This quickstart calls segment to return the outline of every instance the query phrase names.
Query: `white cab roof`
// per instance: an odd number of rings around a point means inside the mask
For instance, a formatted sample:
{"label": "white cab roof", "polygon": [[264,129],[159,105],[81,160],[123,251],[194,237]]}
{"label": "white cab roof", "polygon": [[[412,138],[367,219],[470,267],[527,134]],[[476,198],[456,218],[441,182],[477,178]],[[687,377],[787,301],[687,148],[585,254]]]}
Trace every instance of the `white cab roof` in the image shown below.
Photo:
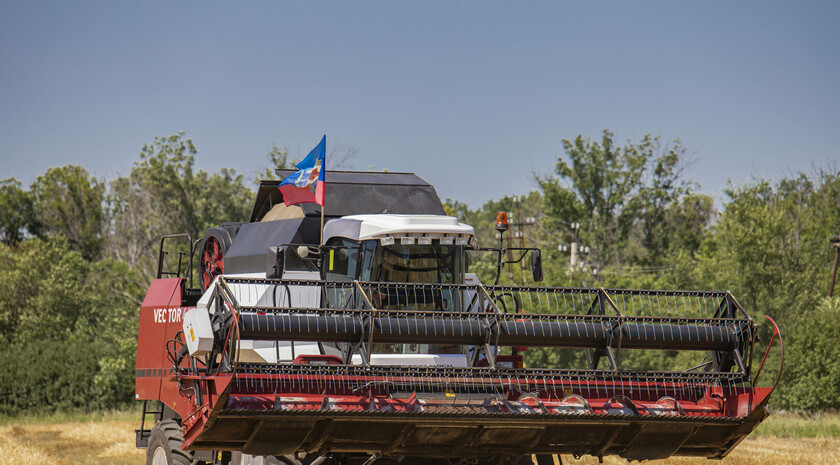
{"label": "white cab roof", "polygon": [[394,237],[424,235],[438,238],[444,235],[451,236],[474,236],[474,227],[458,222],[456,217],[437,215],[406,215],[384,214],[370,214],[368,215],[353,215],[331,220],[324,227],[324,241],[332,237],[343,237],[360,240],[378,239],[387,236],[396,236]]}

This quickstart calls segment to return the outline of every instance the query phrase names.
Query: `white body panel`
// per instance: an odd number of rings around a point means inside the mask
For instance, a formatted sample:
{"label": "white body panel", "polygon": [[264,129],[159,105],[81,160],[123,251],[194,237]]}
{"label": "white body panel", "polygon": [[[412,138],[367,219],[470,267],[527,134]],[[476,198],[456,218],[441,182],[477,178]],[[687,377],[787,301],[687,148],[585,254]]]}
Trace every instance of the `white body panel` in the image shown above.
{"label": "white body panel", "polygon": [[337,236],[358,240],[380,239],[387,236],[401,237],[406,236],[427,236],[433,238],[438,238],[445,236],[470,238],[474,236],[474,227],[458,222],[456,217],[437,215],[405,215],[377,214],[375,215],[351,215],[328,221],[324,229],[324,240]]}
{"label": "white body panel", "polygon": [[190,356],[202,356],[212,351],[213,343],[213,335],[209,315],[206,309],[198,308],[191,308],[184,314],[183,325],[183,330]]}
{"label": "white body panel", "polygon": [[[410,366],[435,366],[458,367],[467,367],[467,357],[463,354],[371,354],[371,365],[380,366],[387,365]],[[362,357],[357,354],[352,357],[352,364],[357,365],[362,364]]]}
{"label": "white body panel", "polygon": [[[230,290],[239,305],[246,307],[271,307],[318,308],[320,304],[320,290],[314,286],[286,286],[282,287],[266,284],[240,284],[228,283]],[[317,343],[311,342],[269,341],[239,340],[239,360],[243,362],[261,362],[265,363],[292,362],[296,356],[303,354],[321,354]],[[196,319],[202,319],[206,321],[207,334],[209,334],[209,348],[194,354],[189,344],[189,336],[187,337],[191,355],[202,355],[212,348],[212,331],[210,327],[210,314],[214,312],[213,301],[216,284],[216,279],[200,299],[193,312]],[[319,272],[286,272],[283,279],[306,280],[319,280]],[[265,278],[265,274],[255,273],[224,275],[228,278]],[[184,324],[184,335],[190,335],[186,318]]]}

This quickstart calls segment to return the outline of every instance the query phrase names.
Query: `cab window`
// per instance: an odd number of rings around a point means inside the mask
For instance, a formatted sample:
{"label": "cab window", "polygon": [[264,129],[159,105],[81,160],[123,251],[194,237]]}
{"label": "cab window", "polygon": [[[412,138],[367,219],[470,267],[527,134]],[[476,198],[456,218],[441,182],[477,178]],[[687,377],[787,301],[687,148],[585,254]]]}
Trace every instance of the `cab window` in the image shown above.
{"label": "cab window", "polygon": [[327,243],[323,263],[325,279],[328,281],[351,281],[357,278],[358,274],[360,249],[358,242],[345,238],[331,238]]}

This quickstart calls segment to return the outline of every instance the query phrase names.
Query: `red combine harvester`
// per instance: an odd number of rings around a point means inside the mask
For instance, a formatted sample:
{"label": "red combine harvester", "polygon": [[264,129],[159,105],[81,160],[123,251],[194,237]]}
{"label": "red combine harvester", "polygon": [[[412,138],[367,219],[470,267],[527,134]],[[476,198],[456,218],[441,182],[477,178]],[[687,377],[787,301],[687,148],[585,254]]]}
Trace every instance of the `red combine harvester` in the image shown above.
{"label": "red combine harvester", "polygon": [[[194,273],[191,258],[173,273],[164,269],[165,248],[176,235],[161,240],[159,279],[153,281],[141,307],[136,372],[136,398],[145,402],[136,444],[147,449],[148,464],[228,463],[243,464],[495,464],[554,463],[557,454],[618,456],[632,460],[659,459],[674,455],[723,458],[769,414],[766,405],[774,387],[756,387],[759,372],[751,378],[753,349],[758,340],[758,327],[729,292],[602,289],[483,285],[469,269],[469,251],[493,253],[501,270],[509,250],[523,259],[530,254],[534,281],[542,280],[539,249],[478,248],[472,227],[446,216],[433,186],[409,173],[329,172],[326,202],[330,209],[322,240],[318,205],[284,206],[276,181],[262,181],[250,221],[212,228],[189,249],[200,261]],[[622,352],[668,351],[667,361],[689,362],[679,370],[623,370]],[[550,347],[581,363],[577,368],[525,367],[520,352],[530,347]],[[190,287],[192,274],[198,275],[199,289]],[[776,325],[770,345],[779,335]]]}

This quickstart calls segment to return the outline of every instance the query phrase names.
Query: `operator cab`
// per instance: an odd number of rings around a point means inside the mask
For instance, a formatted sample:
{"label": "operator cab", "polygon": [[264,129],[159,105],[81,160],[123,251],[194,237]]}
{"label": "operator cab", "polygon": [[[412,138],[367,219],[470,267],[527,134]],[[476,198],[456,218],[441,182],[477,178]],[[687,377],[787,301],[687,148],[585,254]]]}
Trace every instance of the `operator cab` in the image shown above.
{"label": "operator cab", "polygon": [[466,247],[476,245],[473,227],[458,222],[454,217],[431,215],[384,215],[355,215],[329,221],[324,228],[325,243],[322,270],[324,278],[329,281],[351,280],[402,283],[464,284],[466,255]]}
{"label": "operator cab", "polygon": [[[327,281],[359,281],[364,283],[372,303],[379,309],[388,310],[450,311],[455,312],[465,311],[470,299],[456,286],[464,283],[467,265],[466,249],[476,245],[473,227],[460,223],[454,217],[431,215],[355,215],[332,220],[326,224],[324,229],[325,245],[322,249],[322,276]],[[457,346],[430,344],[374,344],[373,354],[460,354],[462,349]],[[415,288],[411,284],[442,284],[440,288],[431,290],[426,286],[421,289]]]}

